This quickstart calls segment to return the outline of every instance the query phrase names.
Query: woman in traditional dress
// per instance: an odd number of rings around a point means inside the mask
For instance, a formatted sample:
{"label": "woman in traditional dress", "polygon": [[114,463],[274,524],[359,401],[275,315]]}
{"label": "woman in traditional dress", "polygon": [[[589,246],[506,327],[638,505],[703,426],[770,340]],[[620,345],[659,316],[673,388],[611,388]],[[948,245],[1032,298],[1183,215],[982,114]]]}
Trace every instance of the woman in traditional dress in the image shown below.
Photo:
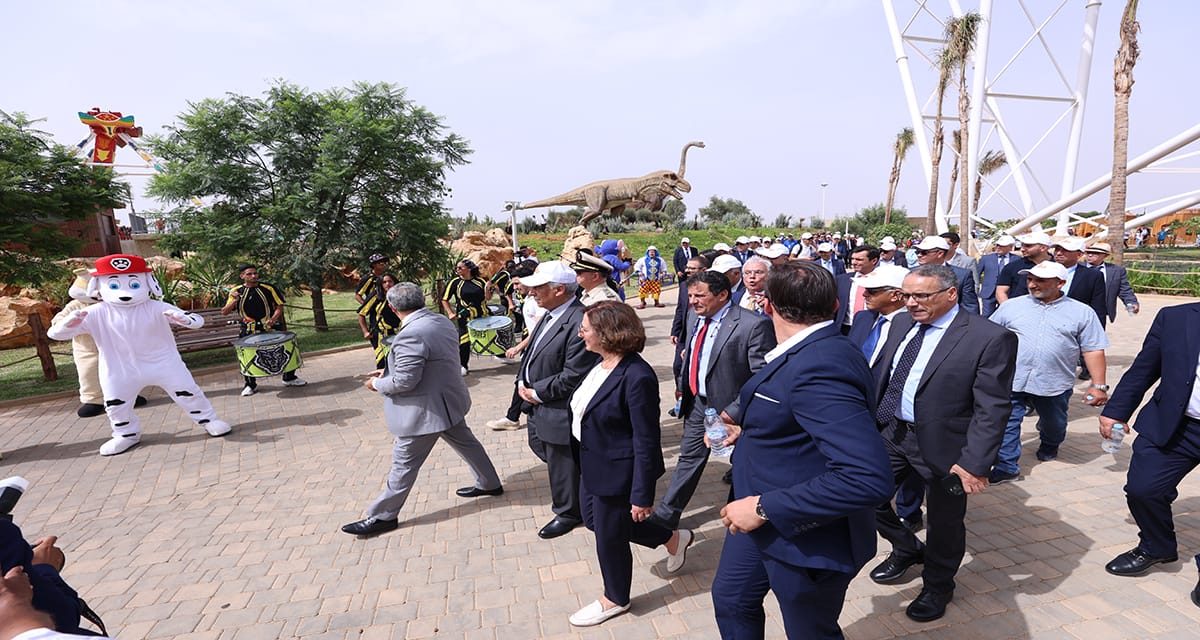
{"label": "woman in traditional dress", "polygon": [[643,310],[646,306],[646,297],[653,297],[655,307],[664,307],[665,305],[660,302],[661,282],[667,271],[665,261],[659,257],[659,253],[656,247],[650,246],[643,257],[639,259],[634,268],[639,277],[639,287],[638,292],[640,303],[637,308]]}

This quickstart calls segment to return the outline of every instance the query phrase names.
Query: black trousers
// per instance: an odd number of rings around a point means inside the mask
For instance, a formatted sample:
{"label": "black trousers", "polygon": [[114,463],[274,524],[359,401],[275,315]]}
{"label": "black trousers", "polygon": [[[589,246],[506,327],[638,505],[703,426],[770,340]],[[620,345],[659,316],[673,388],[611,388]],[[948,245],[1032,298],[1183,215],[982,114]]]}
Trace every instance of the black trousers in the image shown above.
{"label": "black trousers", "polygon": [[674,535],[671,530],[648,521],[636,522],[632,520],[629,496],[597,496],[588,491],[585,483],[580,481],[580,504],[583,521],[586,527],[595,533],[597,554],[604,584],[604,594],[607,599],[620,606],[629,605],[633,562],[630,542],[652,549],[664,544]]}
{"label": "black trousers", "polygon": [[1146,438],[1134,439],[1125,489],[1129,510],[1139,528],[1140,548],[1154,557],[1171,558],[1177,555],[1177,542],[1172,513],[1172,504],[1178,496],[1178,485],[1200,462],[1200,421],[1185,419],[1185,423],[1167,447],[1157,447]]}
{"label": "black trousers", "polygon": [[538,436],[535,424],[531,421],[527,428],[529,446],[536,456],[547,464],[548,477],[552,501],[552,511],[562,519],[582,522],[579,491],[580,477],[577,455],[573,452],[571,444],[555,444],[543,441]]}
{"label": "black trousers", "polygon": [[896,485],[901,485],[913,474],[920,475],[928,487],[927,496],[926,544],[922,543],[900,520],[889,501],[876,508],[876,523],[879,534],[891,543],[895,554],[904,558],[911,558],[924,554],[924,561],[922,576],[925,588],[938,593],[951,593],[955,587],[954,578],[965,554],[966,531],[964,521],[967,503],[967,496],[953,496],[943,489],[940,481],[945,476],[930,469],[921,454],[915,431],[902,423],[886,428],[882,433]]}

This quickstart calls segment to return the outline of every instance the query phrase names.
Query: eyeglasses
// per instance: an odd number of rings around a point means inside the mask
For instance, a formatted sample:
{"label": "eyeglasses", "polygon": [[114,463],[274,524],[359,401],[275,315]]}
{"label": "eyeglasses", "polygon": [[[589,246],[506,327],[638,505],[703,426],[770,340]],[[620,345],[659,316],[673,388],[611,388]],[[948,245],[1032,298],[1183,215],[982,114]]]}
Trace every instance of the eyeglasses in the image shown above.
{"label": "eyeglasses", "polygon": [[920,249],[916,250],[917,256],[918,255],[922,256],[930,253],[934,251],[944,251],[940,249],[936,249],[924,250]]}
{"label": "eyeglasses", "polygon": [[901,292],[900,294],[903,300],[911,299],[920,302],[924,302],[928,300],[933,296],[946,291],[953,287],[946,287],[936,291],[924,293],[924,292],[915,293]]}

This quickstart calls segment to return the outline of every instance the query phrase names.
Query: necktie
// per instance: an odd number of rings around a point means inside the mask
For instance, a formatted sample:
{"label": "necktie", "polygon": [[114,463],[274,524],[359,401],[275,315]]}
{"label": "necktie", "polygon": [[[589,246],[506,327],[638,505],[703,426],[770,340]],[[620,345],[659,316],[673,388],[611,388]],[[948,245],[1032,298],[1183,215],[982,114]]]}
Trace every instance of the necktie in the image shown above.
{"label": "necktie", "polygon": [[920,350],[924,335],[931,325],[921,324],[916,334],[907,344],[901,356],[892,373],[883,397],[878,406],[876,418],[877,423],[885,427],[894,425],[896,420],[896,412],[900,407],[903,390],[908,376]]}
{"label": "necktie", "polygon": [[863,353],[869,363],[878,343],[882,332],[882,328],[888,320],[886,316],[881,315],[877,320],[871,332],[862,347]]}
{"label": "necktie", "polygon": [[[856,287],[857,291],[852,307],[852,312],[850,315],[851,318],[860,311],[865,310],[865,288],[860,285]],[[856,279],[861,277],[863,276],[856,276]]]}
{"label": "necktie", "polygon": [[700,362],[705,338],[711,319],[706,317],[703,325],[697,333],[692,348],[691,357],[689,363],[689,387],[694,397],[699,395],[698,388]]}

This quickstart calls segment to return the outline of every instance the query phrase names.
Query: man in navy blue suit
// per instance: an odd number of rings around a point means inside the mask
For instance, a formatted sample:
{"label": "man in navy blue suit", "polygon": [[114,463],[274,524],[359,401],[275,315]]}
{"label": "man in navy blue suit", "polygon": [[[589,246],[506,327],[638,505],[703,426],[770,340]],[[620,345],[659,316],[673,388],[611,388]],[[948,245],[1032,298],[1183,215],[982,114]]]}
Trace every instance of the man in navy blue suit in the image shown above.
{"label": "man in navy blue suit", "polygon": [[[1139,529],[1139,545],[1133,549],[1118,556],[1104,567],[1110,573],[1122,576],[1140,576],[1157,563],[1174,562],[1177,558],[1177,543],[1170,506],[1178,494],[1177,486],[1188,473],[1200,463],[1200,386],[1197,382],[1200,358],[1200,302],[1163,308],[1155,318],[1139,353],[1114,390],[1099,419],[1101,436],[1109,439],[1114,424],[1128,424],[1147,391],[1157,382],[1158,386],[1151,399],[1139,413],[1135,425],[1138,436],[1133,442],[1125,489],[1129,509]],[[1192,591],[1192,601],[1200,607],[1200,588]],[[1195,559],[1200,567],[1200,554]]]}
{"label": "man in navy blue suit", "polygon": [[835,277],[846,272],[845,266],[844,262],[833,253],[834,247],[831,243],[823,242],[816,247],[816,256],[812,261],[825,269]]}
{"label": "man in navy blue suit", "polygon": [[837,621],[849,582],[874,553],[873,509],[892,492],[892,478],[882,441],[877,436],[873,411],[871,375],[861,351],[834,327],[835,282],[829,273],[814,262],[794,261],[771,269],[766,286],[778,346],[767,354],[768,363],[741,388],[742,429],[734,428],[734,500],[720,511],[727,533],[712,591],[715,614],[722,638],[764,638],[765,616],[762,603],[768,590],[773,592],[780,606],[788,638],[842,638]]}
{"label": "man in navy blue suit", "polygon": [[977,315],[980,311],[979,302],[975,286],[975,274],[970,270],[950,264],[948,261],[952,255],[949,242],[945,238],[938,236],[927,236],[916,247],[918,265],[944,265],[951,269],[958,278],[958,302],[962,309]]}
{"label": "man in navy blue suit", "polygon": [[994,242],[995,251],[982,256],[979,260],[977,266],[980,283],[979,294],[983,315],[988,318],[998,306],[998,302],[996,298],[996,285],[999,274],[1011,261],[1015,261],[1020,256],[1016,256],[1011,252],[1016,239],[1009,235],[1003,235]]}

